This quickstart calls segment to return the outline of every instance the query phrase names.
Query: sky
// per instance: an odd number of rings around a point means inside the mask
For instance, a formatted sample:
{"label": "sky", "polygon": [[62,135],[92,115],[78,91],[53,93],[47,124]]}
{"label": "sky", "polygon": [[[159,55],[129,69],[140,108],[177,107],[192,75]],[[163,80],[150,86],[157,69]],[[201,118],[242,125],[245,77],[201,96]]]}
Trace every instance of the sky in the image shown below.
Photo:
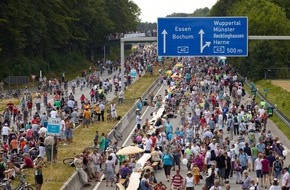
{"label": "sky", "polygon": [[157,22],[157,18],[160,17],[165,17],[173,13],[193,13],[196,9],[200,8],[204,8],[206,7],[210,8],[218,1],[216,0],[133,0],[138,6],[141,10],[141,13],[140,18],[142,22]]}

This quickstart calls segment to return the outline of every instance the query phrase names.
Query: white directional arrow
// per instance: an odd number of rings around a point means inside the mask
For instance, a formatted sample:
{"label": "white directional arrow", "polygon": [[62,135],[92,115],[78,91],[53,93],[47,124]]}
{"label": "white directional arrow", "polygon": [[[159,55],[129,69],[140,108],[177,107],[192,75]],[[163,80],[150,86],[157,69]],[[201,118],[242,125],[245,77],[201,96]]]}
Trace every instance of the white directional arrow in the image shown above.
{"label": "white directional arrow", "polygon": [[164,29],[161,34],[163,35],[163,53],[166,53],[166,35],[168,34],[166,30]]}
{"label": "white directional arrow", "polygon": [[203,53],[203,51],[205,47],[209,47],[211,43],[212,42],[205,42],[205,45],[203,45],[203,35],[205,34],[203,30],[201,29],[198,34],[200,34],[200,53]]}

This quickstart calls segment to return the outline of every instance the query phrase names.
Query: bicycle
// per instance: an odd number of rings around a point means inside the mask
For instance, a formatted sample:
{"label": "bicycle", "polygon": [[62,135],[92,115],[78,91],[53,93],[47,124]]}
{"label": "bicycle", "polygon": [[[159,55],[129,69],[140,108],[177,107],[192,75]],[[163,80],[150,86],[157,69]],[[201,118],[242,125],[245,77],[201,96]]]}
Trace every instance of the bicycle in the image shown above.
{"label": "bicycle", "polygon": [[22,169],[20,176],[19,175],[20,179],[20,180],[16,187],[17,188],[12,188],[11,184],[11,180],[10,179],[6,180],[5,180],[3,184],[0,184],[0,190],[36,190],[36,186],[31,184],[28,184],[26,181],[26,175],[27,175]]}
{"label": "bicycle", "polygon": [[73,157],[70,157],[63,159],[63,163],[66,165],[73,167],[75,167],[74,163],[74,159],[76,158]]}
{"label": "bicycle", "polygon": [[94,111],[91,115],[91,123],[93,124],[97,123],[98,119],[98,117],[96,113]]}
{"label": "bicycle", "polygon": [[113,130],[113,134],[114,138],[118,141],[122,141],[122,135],[117,129],[117,128],[116,126]]}
{"label": "bicycle", "polygon": [[112,114],[111,115],[111,110],[109,110],[111,109],[107,110],[107,121],[109,122],[113,121]]}

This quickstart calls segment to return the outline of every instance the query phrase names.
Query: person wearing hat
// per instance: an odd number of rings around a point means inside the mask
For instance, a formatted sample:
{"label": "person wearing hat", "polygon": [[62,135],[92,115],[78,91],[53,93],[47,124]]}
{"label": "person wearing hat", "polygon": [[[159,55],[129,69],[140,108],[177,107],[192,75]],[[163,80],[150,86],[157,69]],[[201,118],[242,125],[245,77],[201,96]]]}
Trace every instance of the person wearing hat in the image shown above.
{"label": "person wearing hat", "polygon": [[35,176],[35,180],[36,188],[38,190],[40,190],[43,183],[43,178],[42,167],[47,167],[47,166],[43,160],[42,156],[40,155],[39,154],[34,162],[34,167],[35,173],[34,171]]}
{"label": "person wearing hat", "polygon": [[[281,190],[281,186],[279,184],[279,180],[276,178],[274,178],[273,182],[269,189],[270,190]],[[249,190],[253,190],[255,189],[251,189]]]}
{"label": "person wearing hat", "polygon": [[184,186],[186,190],[194,190],[194,179],[191,171],[188,171],[187,175],[185,179]]}
{"label": "person wearing hat", "polygon": [[34,167],[32,159],[30,158],[28,153],[24,153],[23,155],[24,159],[23,158],[23,163],[20,168],[22,169],[27,168],[33,168]]}

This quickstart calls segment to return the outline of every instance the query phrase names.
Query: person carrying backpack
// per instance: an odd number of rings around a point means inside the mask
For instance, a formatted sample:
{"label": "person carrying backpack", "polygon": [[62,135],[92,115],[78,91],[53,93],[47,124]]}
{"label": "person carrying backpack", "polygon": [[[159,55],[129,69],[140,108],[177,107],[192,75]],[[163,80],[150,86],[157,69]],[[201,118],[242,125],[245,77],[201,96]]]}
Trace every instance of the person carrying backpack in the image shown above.
{"label": "person carrying backpack", "polygon": [[239,135],[239,127],[238,116],[235,114],[234,118],[233,116],[234,126],[234,135]]}
{"label": "person carrying backpack", "polygon": [[210,161],[215,161],[216,159],[216,157],[215,150],[211,150],[210,153],[211,154],[210,157]]}
{"label": "person carrying backpack", "polygon": [[282,171],[282,166],[283,168],[282,163],[280,160],[278,156],[277,156],[275,161],[273,163],[273,170],[274,178],[280,179],[281,177]]}

